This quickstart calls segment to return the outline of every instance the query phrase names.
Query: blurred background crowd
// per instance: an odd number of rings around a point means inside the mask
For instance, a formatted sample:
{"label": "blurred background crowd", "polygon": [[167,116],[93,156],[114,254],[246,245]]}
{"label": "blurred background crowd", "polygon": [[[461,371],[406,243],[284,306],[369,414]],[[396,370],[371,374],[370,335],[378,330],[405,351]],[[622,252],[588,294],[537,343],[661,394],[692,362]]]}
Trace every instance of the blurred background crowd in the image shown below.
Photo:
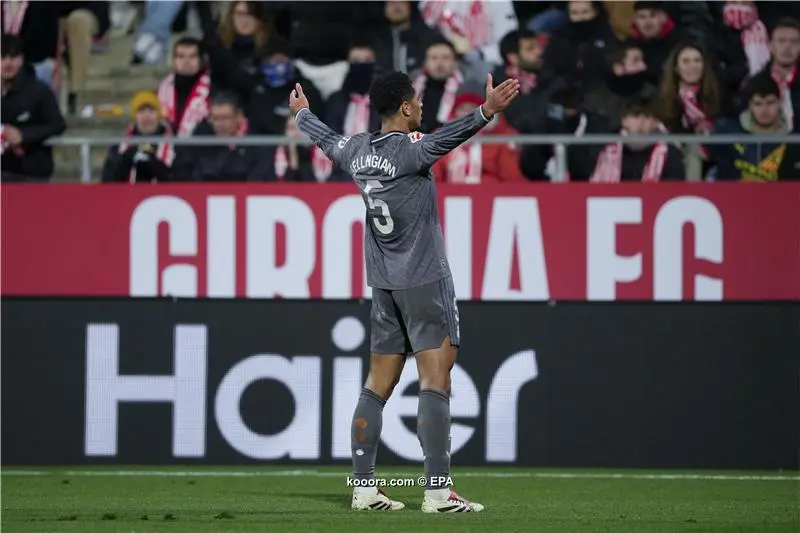
{"label": "blurred background crowd", "polygon": [[[349,179],[315,148],[291,142],[300,135],[288,111],[287,96],[294,83],[301,82],[315,113],[343,136],[378,129],[381,122],[369,105],[368,89],[375,72],[394,69],[409,73],[424,103],[422,132],[431,132],[444,122],[469,112],[482,102],[487,73],[498,83],[511,76],[521,80],[522,93],[509,110],[485,128],[480,135],[557,134],[580,136],[588,134],[652,135],[649,143],[568,146],[566,161],[570,181],[748,180],[771,181],[800,178],[800,145],[770,139],[797,130],[799,98],[800,2],[615,1],[565,2],[492,0],[349,2],[192,2],[188,1],[102,2],[2,0],[2,179],[7,182],[78,178],[73,158],[45,144],[56,136],[124,136],[127,141],[98,155],[96,177],[105,182],[202,181],[339,181]],[[436,180],[452,183],[546,181],[555,173],[553,145],[467,144],[436,163]],[[244,136],[284,135],[291,139],[281,146],[223,145],[212,147],[181,146],[175,139],[188,136]],[[752,141],[722,145],[701,143],[716,133],[741,134]],[[664,133],[699,135],[699,143],[682,145],[664,142]],[[139,143],[139,136],[160,136],[160,144]]]}

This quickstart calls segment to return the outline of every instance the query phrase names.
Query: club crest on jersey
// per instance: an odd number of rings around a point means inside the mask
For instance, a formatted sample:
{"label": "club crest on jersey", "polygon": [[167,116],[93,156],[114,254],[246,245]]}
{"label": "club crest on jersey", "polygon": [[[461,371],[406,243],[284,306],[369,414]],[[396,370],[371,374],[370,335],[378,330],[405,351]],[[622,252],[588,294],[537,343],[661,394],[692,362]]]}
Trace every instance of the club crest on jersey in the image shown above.
{"label": "club crest on jersey", "polygon": [[344,147],[351,138],[350,136],[346,136],[341,138],[337,145],[337,148],[341,150],[341,149],[345,148]]}
{"label": "club crest on jersey", "polygon": [[425,135],[421,133],[416,131],[408,134],[409,140],[413,143],[415,143],[421,140],[424,136]]}

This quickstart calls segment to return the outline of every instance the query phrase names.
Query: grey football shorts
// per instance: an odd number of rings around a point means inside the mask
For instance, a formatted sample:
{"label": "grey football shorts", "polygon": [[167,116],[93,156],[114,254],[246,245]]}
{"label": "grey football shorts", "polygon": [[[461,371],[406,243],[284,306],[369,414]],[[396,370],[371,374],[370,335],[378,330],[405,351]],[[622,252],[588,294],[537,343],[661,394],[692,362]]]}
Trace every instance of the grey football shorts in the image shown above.
{"label": "grey football shorts", "polygon": [[373,288],[372,293],[371,324],[371,352],[379,354],[392,354],[415,353],[426,350],[439,348],[446,336],[450,336],[450,343],[455,346],[459,346],[460,340],[459,317],[452,277],[450,276],[425,285],[409,289],[395,290]]}

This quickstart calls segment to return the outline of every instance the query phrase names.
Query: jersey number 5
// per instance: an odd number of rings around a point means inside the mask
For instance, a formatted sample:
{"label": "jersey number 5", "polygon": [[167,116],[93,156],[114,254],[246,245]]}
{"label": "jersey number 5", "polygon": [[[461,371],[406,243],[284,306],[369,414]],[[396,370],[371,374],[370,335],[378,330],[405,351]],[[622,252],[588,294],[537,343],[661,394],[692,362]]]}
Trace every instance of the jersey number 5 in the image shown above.
{"label": "jersey number 5", "polygon": [[[383,185],[377,180],[368,180],[364,192],[366,198],[368,203],[371,217],[374,225],[379,232],[385,235],[390,234],[394,228],[394,223],[388,205],[384,201],[373,198],[370,193],[374,190],[383,188]],[[379,209],[380,213],[376,214]]]}

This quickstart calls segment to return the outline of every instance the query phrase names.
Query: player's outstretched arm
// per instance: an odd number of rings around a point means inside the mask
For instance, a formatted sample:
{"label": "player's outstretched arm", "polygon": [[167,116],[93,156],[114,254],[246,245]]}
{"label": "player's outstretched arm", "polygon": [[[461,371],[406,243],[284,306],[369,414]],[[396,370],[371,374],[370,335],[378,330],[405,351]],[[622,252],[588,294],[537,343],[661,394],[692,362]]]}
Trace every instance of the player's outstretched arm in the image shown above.
{"label": "player's outstretched arm", "polygon": [[443,125],[432,134],[422,137],[419,143],[418,155],[421,168],[430,167],[439,159],[455,148],[469,139],[493,119],[495,115],[505,110],[519,93],[520,82],[515,79],[508,79],[495,88],[493,84],[493,80],[490,73],[487,77],[485,102],[471,114],[449,122]]}
{"label": "player's outstretched arm", "polygon": [[306,135],[336,164],[340,164],[341,154],[342,149],[349,138],[341,136],[321,121],[311,110],[307,99],[299,82],[289,96],[289,107],[295,118],[298,128]]}

